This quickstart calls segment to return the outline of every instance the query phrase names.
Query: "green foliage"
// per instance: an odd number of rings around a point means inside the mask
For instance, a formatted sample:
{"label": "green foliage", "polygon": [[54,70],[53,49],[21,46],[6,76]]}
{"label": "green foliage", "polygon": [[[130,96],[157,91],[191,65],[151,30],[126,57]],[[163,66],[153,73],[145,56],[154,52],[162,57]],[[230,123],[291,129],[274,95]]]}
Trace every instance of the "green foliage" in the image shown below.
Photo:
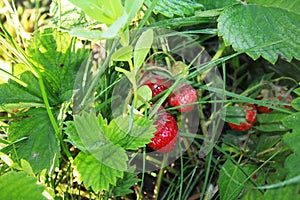
{"label": "green foliage", "polygon": [[124,8],[123,8],[121,0],[112,0],[114,1],[106,0],[99,1],[97,0],[88,0],[84,1],[76,0],[70,0],[70,2],[82,9],[89,17],[98,21],[101,23],[104,23],[109,25],[114,23],[122,14]]}
{"label": "green foliage", "polygon": [[101,2],[96,0],[81,1],[79,0],[70,0],[74,5],[83,10],[85,14],[87,14],[91,19],[110,26],[106,31],[98,30],[93,30],[92,27],[83,27],[79,25],[70,28],[70,33],[71,35],[87,39],[108,39],[112,38],[117,37],[121,30],[123,30],[127,25],[131,23],[132,20],[143,4],[143,0],[131,0],[125,1],[125,5],[123,5],[121,0],[113,0],[115,1],[107,0],[102,0]]}
{"label": "green foliage", "polygon": [[272,111],[273,112],[258,115],[258,119],[259,125],[258,124],[255,128],[258,130],[265,132],[270,132],[283,131],[287,131],[287,128],[283,126],[282,121],[282,119],[288,116],[288,114],[280,112]]}
{"label": "green foliage", "polygon": [[[283,123],[285,127],[292,130],[292,132],[289,132],[284,135],[283,140],[284,144],[288,146],[293,152],[286,160],[285,162],[285,166],[288,170],[288,177],[291,178],[300,175],[299,163],[300,157],[300,148],[299,144],[300,134],[299,126],[300,122],[300,109],[298,108],[298,104],[294,103],[291,104],[295,106],[293,107],[298,111],[284,118]],[[300,90],[296,88],[295,93],[300,96],[299,91]],[[298,102],[299,101],[299,97],[292,101]]]}
{"label": "green foliage", "polygon": [[[26,71],[19,75],[14,74],[10,74],[16,78],[16,80],[9,79],[7,83],[0,84],[0,94],[2,98],[0,98],[1,110],[11,110],[23,108],[30,107],[40,106],[43,105],[43,101],[39,87],[38,81],[36,77],[29,71]],[[18,68],[24,68],[24,66],[23,65],[19,65],[15,67]],[[54,99],[51,100],[54,101]]]}
{"label": "green foliage", "polygon": [[53,171],[58,165],[58,161],[60,157],[60,147],[54,130],[45,109],[41,108],[37,109],[32,109],[27,112],[21,116],[23,119],[19,121],[12,123],[9,129],[9,140],[16,141],[24,137],[27,139],[23,141],[17,146],[17,153],[18,157],[27,160],[31,165],[35,173],[38,173],[45,169],[51,173],[53,173]]}
{"label": "green foliage", "polygon": [[138,183],[140,179],[136,178],[137,174],[134,173],[134,167],[130,168],[128,172],[124,172],[124,175],[122,179],[118,179],[116,184],[113,188],[111,193],[115,196],[124,196],[124,195],[132,193],[132,190],[130,189],[128,189],[134,185],[134,184]]}
{"label": "green foliage", "polygon": [[[153,11],[155,14],[159,14],[158,13],[170,18],[177,16],[189,16],[193,15],[195,11],[200,9],[203,8],[203,5],[199,3],[194,0],[179,0],[181,1],[175,0],[169,0],[165,1],[161,0],[157,0]],[[153,1],[153,0],[146,0],[145,3],[149,8]]]}
{"label": "green foliage", "polygon": [[[96,192],[102,192],[103,190],[108,191],[110,187],[110,185],[114,185],[113,186],[117,184],[117,178],[122,178],[123,176],[123,172],[108,166],[99,161],[99,159],[95,158],[93,155],[80,152],[76,157],[74,160],[73,165],[75,169],[75,175],[78,174],[78,179],[81,183],[83,181],[86,187],[90,187]],[[114,159],[112,156],[110,159]]]}
{"label": "green foliage", "polygon": [[300,23],[300,15],[294,11],[299,6],[290,6],[291,4],[295,4],[295,1],[280,1],[273,6],[273,1],[260,1],[260,4],[242,4],[229,7],[223,11],[218,19],[218,23],[219,35],[223,37],[226,45],[232,45],[235,50],[239,52],[245,52],[254,59],[256,59],[261,56],[270,62],[275,63],[280,55],[290,61],[294,58],[300,59],[300,55],[298,49],[299,38],[296,37],[300,32],[299,26],[296,25]]}
{"label": "green foliage", "polygon": [[43,30],[38,34],[35,37],[30,45],[26,50],[31,59],[36,63],[38,68],[41,72],[48,84],[49,91],[49,97],[56,98],[60,98],[54,103],[61,103],[65,101],[70,101],[73,90],[75,78],[82,63],[87,56],[87,52],[84,48],[76,50],[75,47],[75,40],[70,37],[67,33],[63,33],[49,28]]}
{"label": "green foliage", "polygon": [[0,199],[4,199],[2,200],[9,199],[13,200],[22,199],[28,199],[37,200],[46,199],[46,197],[42,194],[45,189],[45,186],[37,183],[38,180],[34,177],[30,176],[24,172],[18,172],[12,171],[0,176]]}
{"label": "green foliage", "polygon": [[238,166],[234,165],[230,160],[227,160],[225,164],[222,166],[219,177],[218,182],[220,193],[221,198],[222,200],[226,200],[237,199],[240,193],[243,189],[245,186],[245,180],[247,177],[241,170]]}
{"label": "green foliage", "polygon": [[[108,167],[110,167],[124,172],[127,168],[127,164],[126,162],[128,158],[125,151],[118,143],[119,139],[115,137],[108,138],[103,132],[97,118],[93,112],[89,113],[83,112],[82,114],[74,116],[74,122],[79,136],[84,146],[86,151],[87,151],[99,161]],[[115,138],[117,140],[111,140]]]}

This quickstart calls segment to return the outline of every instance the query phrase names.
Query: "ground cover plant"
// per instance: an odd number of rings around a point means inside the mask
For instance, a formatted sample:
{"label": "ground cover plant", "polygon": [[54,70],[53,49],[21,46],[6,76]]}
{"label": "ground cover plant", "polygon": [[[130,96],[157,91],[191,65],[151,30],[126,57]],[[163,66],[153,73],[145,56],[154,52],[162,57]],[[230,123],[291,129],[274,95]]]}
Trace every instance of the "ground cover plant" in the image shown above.
{"label": "ground cover plant", "polygon": [[300,142],[300,90],[299,86],[300,58],[300,1],[250,0],[246,1],[180,0],[88,0],[19,1],[5,0],[0,3],[0,181],[0,199],[219,199],[223,200],[244,199],[300,199]]}

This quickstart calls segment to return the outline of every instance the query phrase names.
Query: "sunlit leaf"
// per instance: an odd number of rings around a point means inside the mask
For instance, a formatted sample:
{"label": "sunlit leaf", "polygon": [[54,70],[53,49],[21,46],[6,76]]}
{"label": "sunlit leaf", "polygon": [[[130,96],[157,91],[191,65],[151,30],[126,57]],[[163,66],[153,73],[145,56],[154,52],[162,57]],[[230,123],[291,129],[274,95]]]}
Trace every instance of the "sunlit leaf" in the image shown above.
{"label": "sunlit leaf", "polygon": [[12,199],[10,200],[19,199],[26,199],[37,200],[46,199],[42,194],[46,187],[42,185],[37,183],[38,180],[35,177],[29,176],[24,172],[18,172],[12,171],[0,176],[0,199],[7,200]]}

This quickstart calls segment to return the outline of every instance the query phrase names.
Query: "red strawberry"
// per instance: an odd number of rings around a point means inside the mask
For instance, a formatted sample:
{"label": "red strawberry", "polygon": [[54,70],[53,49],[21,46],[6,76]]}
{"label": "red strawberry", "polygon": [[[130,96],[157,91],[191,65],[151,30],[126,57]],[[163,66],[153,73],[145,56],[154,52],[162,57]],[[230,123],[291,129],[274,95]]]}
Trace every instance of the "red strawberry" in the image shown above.
{"label": "red strawberry", "polygon": [[171,86],[171,82],[167,79],[159,75],[156,75],[150,74],[142,84],[145,85],[149,86],[152,91],[152,98],[153,98],[170,87]]}
{"label": "red strawberry", "polygon": [[[273,109],[266,106],[256,105],[256,108],[259,113],[267,113],[272,111]],[[261,100],[264,98],[260,96],[261,97],[257,97],[256,100]]]}
{"label": "red strawberry", "polygon": [[228,123],[228,125],[229,125],[231,129],[238,131],[242,131],[249,130],[253,125],[249,123],[240,122],[240,123],[239,125],[231,123]]}
{"label": "red strawberry", "polygon": [[257,113],[256,109],[254,105],[250,105],[245,108],[246,115],[245,116],[246,122],[240,122],[240,124],[239,125],[235,124],[229,122],[228,125],[229,125],[231,129],[238,131],[243,131],[248,130],[256,123],[257,119]]}
{"label": "red strawberry", "polygon": [[245,112],[246,112],[246,121],[253,125],[254,124],[256,123],[257,119],[257,111],[254,105],[250,105]]}
{"label": "red strawberry", "polygon": [[168,101],[171,106],[175,107],[179,106],[181,107],[177,108],[180,112],[184,112],[185,113],[189,112],[193,110],[195,106],[195,104],[186,106],[186,104],[189,104],[197,102],[197,91],[190,85],[186,83],[184,83],[174,90],[168,98]]}
{"label": "red strawberry", "polygon": [[176,121],[174,117],[170,113],[165,111],[158,114],[158,117],[154,123],[155,126],[156,124],[156,131],[152,140],[148,145],[149,147],[153,148],[153,149],[163,153],[167,153],[173,150],[176,144],[178,135],[178,129]]}

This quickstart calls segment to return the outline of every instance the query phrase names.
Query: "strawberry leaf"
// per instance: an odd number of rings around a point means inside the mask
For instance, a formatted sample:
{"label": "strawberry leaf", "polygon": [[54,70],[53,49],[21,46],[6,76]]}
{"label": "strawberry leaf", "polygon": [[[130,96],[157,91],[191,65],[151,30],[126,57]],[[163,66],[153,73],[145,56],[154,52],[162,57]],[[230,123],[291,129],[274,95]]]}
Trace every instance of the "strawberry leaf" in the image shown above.
{"label": "strawberry leaf", "polygon": [[[296,176],[300,174],[299,164],[300,156],[300,146],[299,148],[300,132],[299,128],[300,120],[300,112],[296,112],[288,116],[283,119],[283,125],[289,129],[292,129],[292,132],[289,132],[284,135],[283,139],[283,143],[290,148],[293,152],[285,161],[285,167],[289,172],[288,177],[290,178]],[[299,97],[295,99],[298,101]]]}
{"label": "strawberry leaf", "polygon": [[[127,170],[127,161],[128,159],[124,149],[123,150],[117,142],[110,140],[112,138],[107,137],[104,133],[95,114],[91,112],[92,113],[83,112],[83,113],[74,117],[74,121],[76,129],[82,143],[85,148],[85,150],[89,152],[92,156],[104,165],[108,167],[113,168],[117,170],[123,171]],[[122,136],[119,137],[122,138]]]}
{"label": "strawberry leaf", "polygon": [[140,180],[141,179],[136,178],[137,174],[133,173],[134,169],[133,167],[131,168],[130,168],[128,172],[124,172],[124,174],[123,178],[119,178],[117,181],[116,186],[114,186],[112,190],[112,194],[115,196],[123,196],[127,194],[132,193],[132,190],[128,188],[130,188]]}
{"label": "strawberry leaf", "polygon": [[29,176],[24,172],[18,172],[12,171],[0,176],[0,199],[26,199],[37,200],[46,199],[42,194],[46,187],[42,185],[37,183],[38,180],[35,177]]}
{"label": "strawberry leaf", "polygon": [[[30,72],[26,71],[24,72],[18,76],[19,75],[10,74],[16,76],[17,80],[18,81],[10,79],[9,79],[7,83],[1,84],[0,85],[0,94],[1,96],[0,101],[1,109],[6,110],[10,110],[23,108],[30,107],[40,106],[44,104],[41,95],[37,78]],[[55,102],[53,98],[48,99],[53,102]],[[19,65],[18,67],[23,67]]]}
{"label": "strawberry leaf", "polygon": [[[73,165],[75,169],[75,177],[77,173],[79,182],[83,181],[85,186],[87,187],[91,187],[95,192],[102,192],[103,190],[108,191],[111,185],[115,186],[117,183],[117,178],[122,178],[123,176],[123,171],[120,171],[105,165],[92,155],[81,152],[76,156],[74,160]],[[114,157],[111,157],[112,160],[117,161]]]}
{"label": "strawberry leaf", "polygon": [[248,2],[250,4],[240,4],[229,7],[222,12],[218,19],[218,23],[219,35],[223,37],[226,45],[232,45],[235,50],[239,52],[245,52],[254,59],[257,59],[261,56],[270,62],[275,63],[279,55],[291,62],[292,58],[300,59],[300,54],[298,50],[298,45],[300,42],[300,38],[295,36],[300,35],[300,16],[298,11],[300,4],[292,0],[282,1],[265,0],[261,1],[253,0]]}
{"label": "strawberry leaf", "polygon": [[258,115],[258,119],[259,125],[255,126],[255,128],[261,131],[266,132],[285,131],[289,130],[282,124],[282,119],[288,116],[289,115],[284,113],[273,111],[272,112],[265,114],[260,114]]}
{"label": "strawberry leaf", "polygon": [[35,173],[40,172],[45,168],[49,173],[53,173],[53,171],[58,165],[58,160],[60,156],[60,150],[59,143],[56,137],[56,135],[48,116],[46,110],[42,108],[32,109],[27,112],[22,116],[22,120],[11,123],[8,130],[9,132],[8,139],[12,141],[16,141],[22,138],[28,138],[22,142],[18,145],[16,150],[18,158],[22,158],[29,162],[32,168]]}
{"label": "strawberry leaf", "polygon": [[71,97],[74,85],[74,81],[77,74],[79,68],[87,56],[87,51],[83,48],[76,51],[74,50],[75,40],[73,39],[66,33],[59,32],[52,29],[43,29],[40,34],[35,36],[36,38],[36,43],[32,42],[30,46],[26,49],[27,53],[35,62],[39,63],[40,70],[48,85],[48,87],[53,94],[51,96],[58,96],[61,100],[57,103],[67,100],[69,101]]}
{"label": "strawberry leaf", "polygon": [[[193,15],[195,11],[200,9],[203,8],[203,5],[194,0],[179,0],[181,1],[175,0],[157,0],[156,4],[153,11],[156,14],[160,13],[161,14],[169,18],[171,18],[175,16],[173,15],[180,16],[189,16]],[[153,1],[153,0],[145,0],[145,3],[149,8]]]}
{"label": "strawberry leaf", "polygon": [[218,181],[219,191],[220,189],[220,195],[222,200],[228,200],[237,199],[238,196],[245,186],[244,181],[247,178],[245,174],[235,165],[229,160],[227,160],[221,169]]}

